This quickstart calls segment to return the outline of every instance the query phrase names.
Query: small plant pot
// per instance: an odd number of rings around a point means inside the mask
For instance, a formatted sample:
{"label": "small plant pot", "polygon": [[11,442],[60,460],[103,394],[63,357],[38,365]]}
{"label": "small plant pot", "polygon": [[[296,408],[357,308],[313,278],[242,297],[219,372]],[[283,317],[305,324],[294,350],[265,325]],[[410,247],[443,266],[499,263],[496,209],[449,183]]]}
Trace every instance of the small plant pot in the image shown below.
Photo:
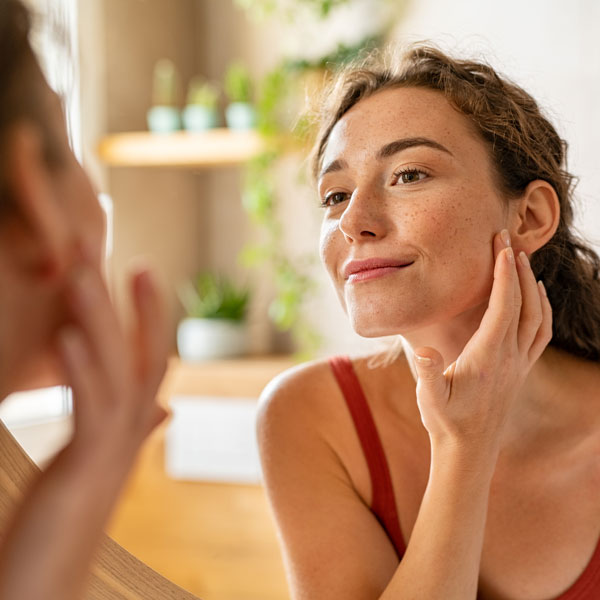
{"label": "small plant pot", "polygon": [[177,346],[180,357],[186,361],[195,362],[244,355],[247,350],[247,331],[245,323],[224,319],[208,319],[186,318],[179,323],[177,334]]}
{"label": "small plant pot", "polygon": [[250,104],[241,102],[235,102],[227,105],[225,112],[227,126],[231,129],[238,130],[246,130],[254,128],[256,124],[256,112],[254,106]]}
{"label": "small plant pot", "polygon": [[218,114],[216,109],[198,105],[187,105],[183,112],[183,121],[184,129],[191,132],[197,132],[217,127],[218,123]]}
{"label": "small plant pot", "polygon": [[154,133],[170,133],[179,130],[181,127],[180,111],[176,108],[171,106],[154,106],[147,112],[147,119],[148,129]]}

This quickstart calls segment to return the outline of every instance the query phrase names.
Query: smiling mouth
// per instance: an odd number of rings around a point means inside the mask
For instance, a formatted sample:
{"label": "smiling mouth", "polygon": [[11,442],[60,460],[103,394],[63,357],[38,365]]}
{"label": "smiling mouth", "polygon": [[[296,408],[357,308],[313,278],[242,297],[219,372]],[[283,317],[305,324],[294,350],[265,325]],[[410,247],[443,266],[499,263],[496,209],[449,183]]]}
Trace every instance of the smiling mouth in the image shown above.
{"label": "smiling mouth", "polygon": [[380,278],[403,270],[412,265],[414,263],[412,262],[406,264],[393,266],[386,266],[369,268],[352,273],[347,279],[347,283],[356,283]]}

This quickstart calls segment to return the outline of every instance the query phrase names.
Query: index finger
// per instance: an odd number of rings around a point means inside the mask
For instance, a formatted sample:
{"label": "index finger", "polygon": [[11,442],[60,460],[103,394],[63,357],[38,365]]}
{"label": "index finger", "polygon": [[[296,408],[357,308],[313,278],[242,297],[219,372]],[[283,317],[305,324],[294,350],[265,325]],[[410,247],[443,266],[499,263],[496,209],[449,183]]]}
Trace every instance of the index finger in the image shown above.
{"label": "index finger", "polygon": [[520,310],[519,295],[515,295],[515,288],[519,285],[516,270],[514,253],[512,247],[505,247],[496,257],[494,269],[494,279],[488,305],[481,322],[477,334],[486,343],[495,345],[503,341],[513,321],[519,318]]}
{"label": "index finger", "polygon": [[118,378],[126,372],[127,367],[126,358],[123,354],[124,343],[121,327],[104,281],[98,269],[88,264],[82,264],[76,268],[71,277],[67,291],[68,300],[77,322],[81,327],[93,356],[104,373]]}

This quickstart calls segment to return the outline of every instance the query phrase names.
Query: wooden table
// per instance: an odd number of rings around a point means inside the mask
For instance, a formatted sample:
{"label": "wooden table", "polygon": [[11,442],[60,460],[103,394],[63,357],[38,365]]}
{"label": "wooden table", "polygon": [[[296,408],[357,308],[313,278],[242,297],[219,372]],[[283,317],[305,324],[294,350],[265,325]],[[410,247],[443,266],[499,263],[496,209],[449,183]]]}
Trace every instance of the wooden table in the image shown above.
{"label": "wooden table", "polygon": [[[285,600],[289,598],[274,526],[263,489],[259,486],[174,481],[166,476],[164,468],[164,439],[166,426],[162,425],[149,439],[143,449],[109,527],[109,535],[152,568],[204,600]],[[221,361],[191,365],[172,358],[160,394],[161,401],[166,404],[171,395],[212,395],[257,397],[269,379],[294,363],[290,357],[267,357]]]}

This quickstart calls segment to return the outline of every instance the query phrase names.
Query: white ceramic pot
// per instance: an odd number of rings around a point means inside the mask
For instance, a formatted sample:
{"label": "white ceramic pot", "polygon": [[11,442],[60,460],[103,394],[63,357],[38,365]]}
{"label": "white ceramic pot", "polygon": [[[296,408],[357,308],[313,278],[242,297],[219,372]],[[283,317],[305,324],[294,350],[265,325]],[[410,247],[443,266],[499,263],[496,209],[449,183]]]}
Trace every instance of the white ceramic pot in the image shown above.
{"label": "white ceramic pot", "polygon": [[186,318],[179,323],[177,333],[177,346],[180,357],[184,360],[193,362],[244,355],[247,349],[247,332],[245,323],[222,319],[208,319]]}

